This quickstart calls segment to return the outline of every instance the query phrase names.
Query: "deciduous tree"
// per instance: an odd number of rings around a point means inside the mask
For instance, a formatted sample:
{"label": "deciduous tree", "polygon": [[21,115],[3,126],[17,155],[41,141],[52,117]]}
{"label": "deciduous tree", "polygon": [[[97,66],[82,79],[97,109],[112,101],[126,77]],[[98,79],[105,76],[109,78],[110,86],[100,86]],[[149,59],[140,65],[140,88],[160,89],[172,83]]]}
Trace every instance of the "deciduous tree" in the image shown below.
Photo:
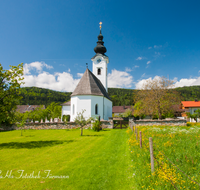
{"label": "deciduous tree", "polygon": [[83,115],[85,111],[86,110],[82,110],[82,112],[79,112],[76,117],[75,116],[74,122],[80,126],[81,130],[81,137],[83,134],[83,127],[88,124],[91,123],[92,119],[93,118],[86,119]]}
{"label": "deciduous tree", "polygon": [[152,80],[148,80],[143,86],[142,89],[137,92],[136,97],[136,105],[138,104],[139,105],[137,111],[140,115],[142,114],[146,115],[153,116],[157,115],[159,119],[161,119],[163,115],[174,110],[173,109],[172,105],[179,104],[180,104],[180,97],[176,91],[174,89],[172,92],[171,88],[173,87],[173,83],[175,83],[171,80],[169,80],[164,77],[157,77]]}
{"label": "deciduous tree", "polygon": [[22,127],[23,129],[25,125],[28,118],[29,118],[30,112],[21,113],[19,112],[15,112],[15,119],[17,127],[20,127],[21,129],[21,137],[23,135],[22,132]]}
{"label": "deciduous tree", "polygon": [[21,99],[19,92],[20,85],[24,82],[22,82],[23,78],[23,64],[19,64],[18,66],[10,66],[10,69],[5,71],[0,63],[0,125],[3,124],[12,124],[10,123],[14,122],[14,110],[16,109],[16,105],[19,104],[19,100]]}

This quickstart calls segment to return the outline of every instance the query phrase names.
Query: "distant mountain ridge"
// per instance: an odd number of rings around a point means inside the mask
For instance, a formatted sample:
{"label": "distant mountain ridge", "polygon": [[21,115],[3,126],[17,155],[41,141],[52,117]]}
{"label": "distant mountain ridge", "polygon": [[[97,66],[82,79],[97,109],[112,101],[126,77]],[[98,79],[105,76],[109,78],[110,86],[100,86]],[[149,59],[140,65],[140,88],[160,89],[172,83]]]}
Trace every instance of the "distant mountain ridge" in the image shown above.
{"label": "distant mountain ridge", "polygon": [[[63,103],[70,100],[70,95],[73,93],[69,92],[61,92],[43,88],[33,87],[24,87],[20,89],[21,95],[23,97],[20,102],[20,105],[28,105],[26,104],[33,105],[43,105],[48,106],[51,102],[55,102],[59,104]],[[113,106],[129,105],[133,105],[134,103],[134,93],[138,90],[134,89],[130,89],[114,88],[108,88],[108,93],[111,98],[113,102]],[[200,86],[192,86],[188,87],[179,87],[171,90],[175,90],[179,92],[182,97],[181,101],[189,101],[200,100]]]}

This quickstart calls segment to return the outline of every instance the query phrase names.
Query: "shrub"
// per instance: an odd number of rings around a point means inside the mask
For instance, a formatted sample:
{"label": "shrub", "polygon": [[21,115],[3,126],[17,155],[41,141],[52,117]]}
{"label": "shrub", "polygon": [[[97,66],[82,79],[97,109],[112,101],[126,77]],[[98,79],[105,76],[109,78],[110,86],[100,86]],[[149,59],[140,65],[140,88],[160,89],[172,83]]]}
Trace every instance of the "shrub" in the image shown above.
{"label": "shrub", "polygon": [[63,116],[62,120],[68,122],[70,121],[70,115],[63,115]]}
{"label": "shrub", "polygon": [[200,127],[200,123],[192,122],[187,122],[187,126],[190,127],[196,126]]}
{"label": "shrub", "polygon": [[93,129],[95,131],[100,132],[98,131],[102,130],[101,124],[99,120],[96,120],[93,124],[92,130]]}

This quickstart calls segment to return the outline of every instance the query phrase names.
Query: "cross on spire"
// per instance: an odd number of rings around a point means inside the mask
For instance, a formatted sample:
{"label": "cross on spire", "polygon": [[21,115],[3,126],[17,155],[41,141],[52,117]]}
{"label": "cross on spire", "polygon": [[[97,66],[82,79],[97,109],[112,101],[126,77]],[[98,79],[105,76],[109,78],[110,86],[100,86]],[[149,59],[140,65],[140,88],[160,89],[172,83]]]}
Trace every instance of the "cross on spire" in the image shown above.
{"label": "cross on spire", "polygon": [[102,25],[101,27],[102,23],[102,22],[99,23],[100,27],[100,31],[102,27]]}

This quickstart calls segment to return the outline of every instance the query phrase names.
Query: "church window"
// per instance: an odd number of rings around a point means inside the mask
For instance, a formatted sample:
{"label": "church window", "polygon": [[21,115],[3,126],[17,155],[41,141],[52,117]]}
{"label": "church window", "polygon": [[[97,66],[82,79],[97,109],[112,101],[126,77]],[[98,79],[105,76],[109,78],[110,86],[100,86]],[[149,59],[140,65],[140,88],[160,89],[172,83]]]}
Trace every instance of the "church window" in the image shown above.
{"label": "church window", "polygon": [[101,68],[98,68],[97,70],[97,74],[100,75],[101,75]]}
{"label": "church window", "polygon": [[72,112],[74,116],[75,113],[75,108],[74,103],[72,108],[73,108]]}
{"label": "church window", "polygon": [[95,115],[99,114],[98,113],[98,104],[96,104],[95,107]]}

